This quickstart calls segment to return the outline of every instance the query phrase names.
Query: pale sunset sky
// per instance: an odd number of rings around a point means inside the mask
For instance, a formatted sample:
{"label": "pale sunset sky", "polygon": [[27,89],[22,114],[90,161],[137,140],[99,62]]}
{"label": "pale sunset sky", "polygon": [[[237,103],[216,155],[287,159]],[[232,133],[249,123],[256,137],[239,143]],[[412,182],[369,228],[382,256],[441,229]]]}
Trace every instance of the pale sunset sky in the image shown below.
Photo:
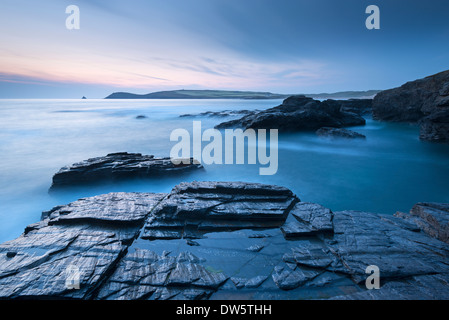
{"label": "pale sunset sky", "polygon": [[[103,98],[116,90],[138,93],[179,89],[211,89],[267,91],[278,93],[313,93],[392,88],[409,81],[449,69],[449,0],[420,1],[388,0],[177,0],[0,0],[0,98]],[[365,27],[366,7],[373,4],[380,8],[381,30],[369,30]],[[67,30],[65,23],[68,16],[65,12],[67,5],[77,5],[80,10],[80,30]]]}

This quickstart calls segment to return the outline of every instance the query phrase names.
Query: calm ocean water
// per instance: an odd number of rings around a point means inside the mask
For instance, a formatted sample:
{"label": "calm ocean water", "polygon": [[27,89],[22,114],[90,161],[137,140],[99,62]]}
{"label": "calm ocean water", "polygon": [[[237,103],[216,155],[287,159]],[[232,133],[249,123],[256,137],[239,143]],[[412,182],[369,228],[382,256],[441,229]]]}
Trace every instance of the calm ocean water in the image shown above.
{"label": "calm ocean water", "polygon": [[[181,114],[209,111],[252,109],[265,109],[280,104],[281,100],[0,100],[0,242],[15,238],[22,233],[25,225],[39,221],[41,212],[83,197],[115,191],[166,192],[181,181],[205,180],[248,181],[282,185],[293,190],[302,201],[316,202],[335,210],[352,209],[392,214],[398,211],[408,211],[416,202],[425,201],[449,202],[449,146],[422,142],[418,138],[418,127],[405,124],[380,123],[369,119],[366,126],[353,129],[367,136],[366,141],[332,141],[316,137],[313,133],[284,134],[279,136],[279,170],[275,176],[259,176],[259,165],[206,165],[206,170],[185,176],[80,188],[53,194],[48,193],[52,176],[63,166],[89,158],[122,151],[168,156],[171,148],[175,143],[169,140],[171,130],[178,128],[192,129],[192,120],[201,120],[204,130],[230,118],[205,117],[199,118],[179,118]],[[146,115],[146,119],[135,119],[139,115]]]}

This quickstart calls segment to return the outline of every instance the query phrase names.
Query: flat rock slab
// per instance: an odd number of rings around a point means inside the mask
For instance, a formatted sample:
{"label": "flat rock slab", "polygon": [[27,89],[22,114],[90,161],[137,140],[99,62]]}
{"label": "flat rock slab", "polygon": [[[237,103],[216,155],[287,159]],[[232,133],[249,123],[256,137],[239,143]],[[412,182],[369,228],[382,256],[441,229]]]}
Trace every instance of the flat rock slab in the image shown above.
{"label": "flat rock slab", "polygon": [[187,163],[174,164],[169,157],[163,158],[158,158],[151,155],[144,155],[137,153],[129,153],[124,152],[109,154],[103,157],[93,158],[61,168],[53,177],[51,189],[52,190],[65,186],[72,186],[95,183],[103,181],[114,181],[135,178],[154,178],[162,175],[179,174],[203,168],[200,163],[192,158],[185,162]]}
{"label": "flat rock slab", "polygon": [[[441,229],[446,221],[448,204],[424,203],[417,204],[406,218],[356,211],[334,212],[318,204],[301,202],[289,189],[268,185],[238,182],[194,182],[177,185],[170,194],[138,193],[113,193],[79,200],[43,213],[41,221],[27,227],[23,235],[0,245],[0,299],[97,299],[101,300],[230,299],[449,299],[449,244],[436,239],[417,223],[424,220]],[[379,290],[366,290],[363,283],[369,275],[364,272],[370,264],[380,268],[381,286]],[[286,231],[293,223],[307,231],[298,236],[290,236]]]}
{"label": "flat rock slab", "polygon": [[252,110],[254,111],[246,110],[225,110],[221,111],[208,111],[196,114],[183,114],[179,116],[182,117],[187,118],[202,117],[222,117],[241,116],[246,115],[254,112],[259,110]]}
{"label": "flat rock slab", "polygon": [[296,196],[288,189],[271,185],[244,183],[204,182],[194,182],[192,183],[182,183],[174,188],[170,194],[155,210],[146,223],[142,237],[149,239],[165,238],[169,237],[178,238],[201,238],[201,233],[216,231],[224,231],[244,229],[271,228],[283,225],[290,211],[298,200]]}
{"label": "flat rock slab", "polygon": [[149,208],[153,208],[166,195],[162,194],[134,193],[111,193],[109,194],[80,199],[74,202],[64,206],[58,206],[47,212],[43,213],[42,218],[47,218],[49,224],[66,224],[78,222],[104,223],[133,224],[143,222],[145,218],[149,213]]}

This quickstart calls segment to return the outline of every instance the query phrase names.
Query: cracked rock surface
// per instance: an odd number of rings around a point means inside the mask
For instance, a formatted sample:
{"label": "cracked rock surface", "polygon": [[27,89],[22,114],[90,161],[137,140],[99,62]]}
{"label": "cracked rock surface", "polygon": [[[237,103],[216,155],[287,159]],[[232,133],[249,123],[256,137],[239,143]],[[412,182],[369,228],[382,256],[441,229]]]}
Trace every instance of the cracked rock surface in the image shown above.
{"label": "cracked rock surface", "polygon": [[[447,222],[448,204],[418,203],[409,214],[383,215],[357,211],[334,212],[318,204],[302,202],[288,189],[276,186],[241,182],[194,182],[177,185],[169,194],[139,193],[114,193],[81,199],[65,206],[59,206],[43,213],[41,221],[27,227],[20,237],[0,245],[0,299],[98,299],[102,300],[167,299],[360,299],[449,299],[449,244],[444,242],[444,227]],[[380,290],[366,290],[364,283],[368,275],[364,272],[369,265],[376,265],[380,268],[381,286]],[[74,266],[77,271],[75,279],[69,272]],[[439,231],[430,233],[427,226]],[[78,281],[79,287],[73,287]]]}

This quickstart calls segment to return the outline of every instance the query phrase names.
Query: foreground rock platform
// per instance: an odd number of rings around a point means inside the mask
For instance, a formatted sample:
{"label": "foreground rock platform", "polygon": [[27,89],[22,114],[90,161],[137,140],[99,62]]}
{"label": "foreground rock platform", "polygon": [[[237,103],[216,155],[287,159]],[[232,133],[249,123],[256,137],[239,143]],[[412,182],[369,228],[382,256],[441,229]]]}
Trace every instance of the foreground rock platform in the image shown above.
{"label": "foreground rock platform", "polygon": [[[302,202],[288,189],[276,186],[241,182],[194,182],[177,185],[169,194],[141,193],[114,193],[81,199],[43,213],[41,221],[27,227],[20,237],[0,245],[0,299],[98,299],[102,300],[229,299],[240,300],[263,299],[449,299],[449,244],[437,239],[443,237],[449,204],[420,203],[415,206],[410,213],[395,216],[356,211],[334,212],[318,204]],[[367,276],[365,270],[368,265],[376,265],[380,268],[381,286],[380,290],[366,290],[364,283]],[[438,221],[438,234],[429,232],[426,225],[418,222],[423,220],[430,221]],[[79,278],[79,287],[73,287]],[[77,271],[73,279],[73,267]]]}
{"label": "foreground rock platform", "polygon": [[194,170],[203,168],[199,162],[191,158],[188,164],[181,163],[176,166],[169,157],[159,158],[152,155],[143,155],[139,153],[118,152],[101,157],[93,158],[61,168],[53,177],[52,185],[50,189],[53,190],[63,187],[87,184],[105,181],[113,181],[134,178],[152,178],[164,175],[185,173]]}

